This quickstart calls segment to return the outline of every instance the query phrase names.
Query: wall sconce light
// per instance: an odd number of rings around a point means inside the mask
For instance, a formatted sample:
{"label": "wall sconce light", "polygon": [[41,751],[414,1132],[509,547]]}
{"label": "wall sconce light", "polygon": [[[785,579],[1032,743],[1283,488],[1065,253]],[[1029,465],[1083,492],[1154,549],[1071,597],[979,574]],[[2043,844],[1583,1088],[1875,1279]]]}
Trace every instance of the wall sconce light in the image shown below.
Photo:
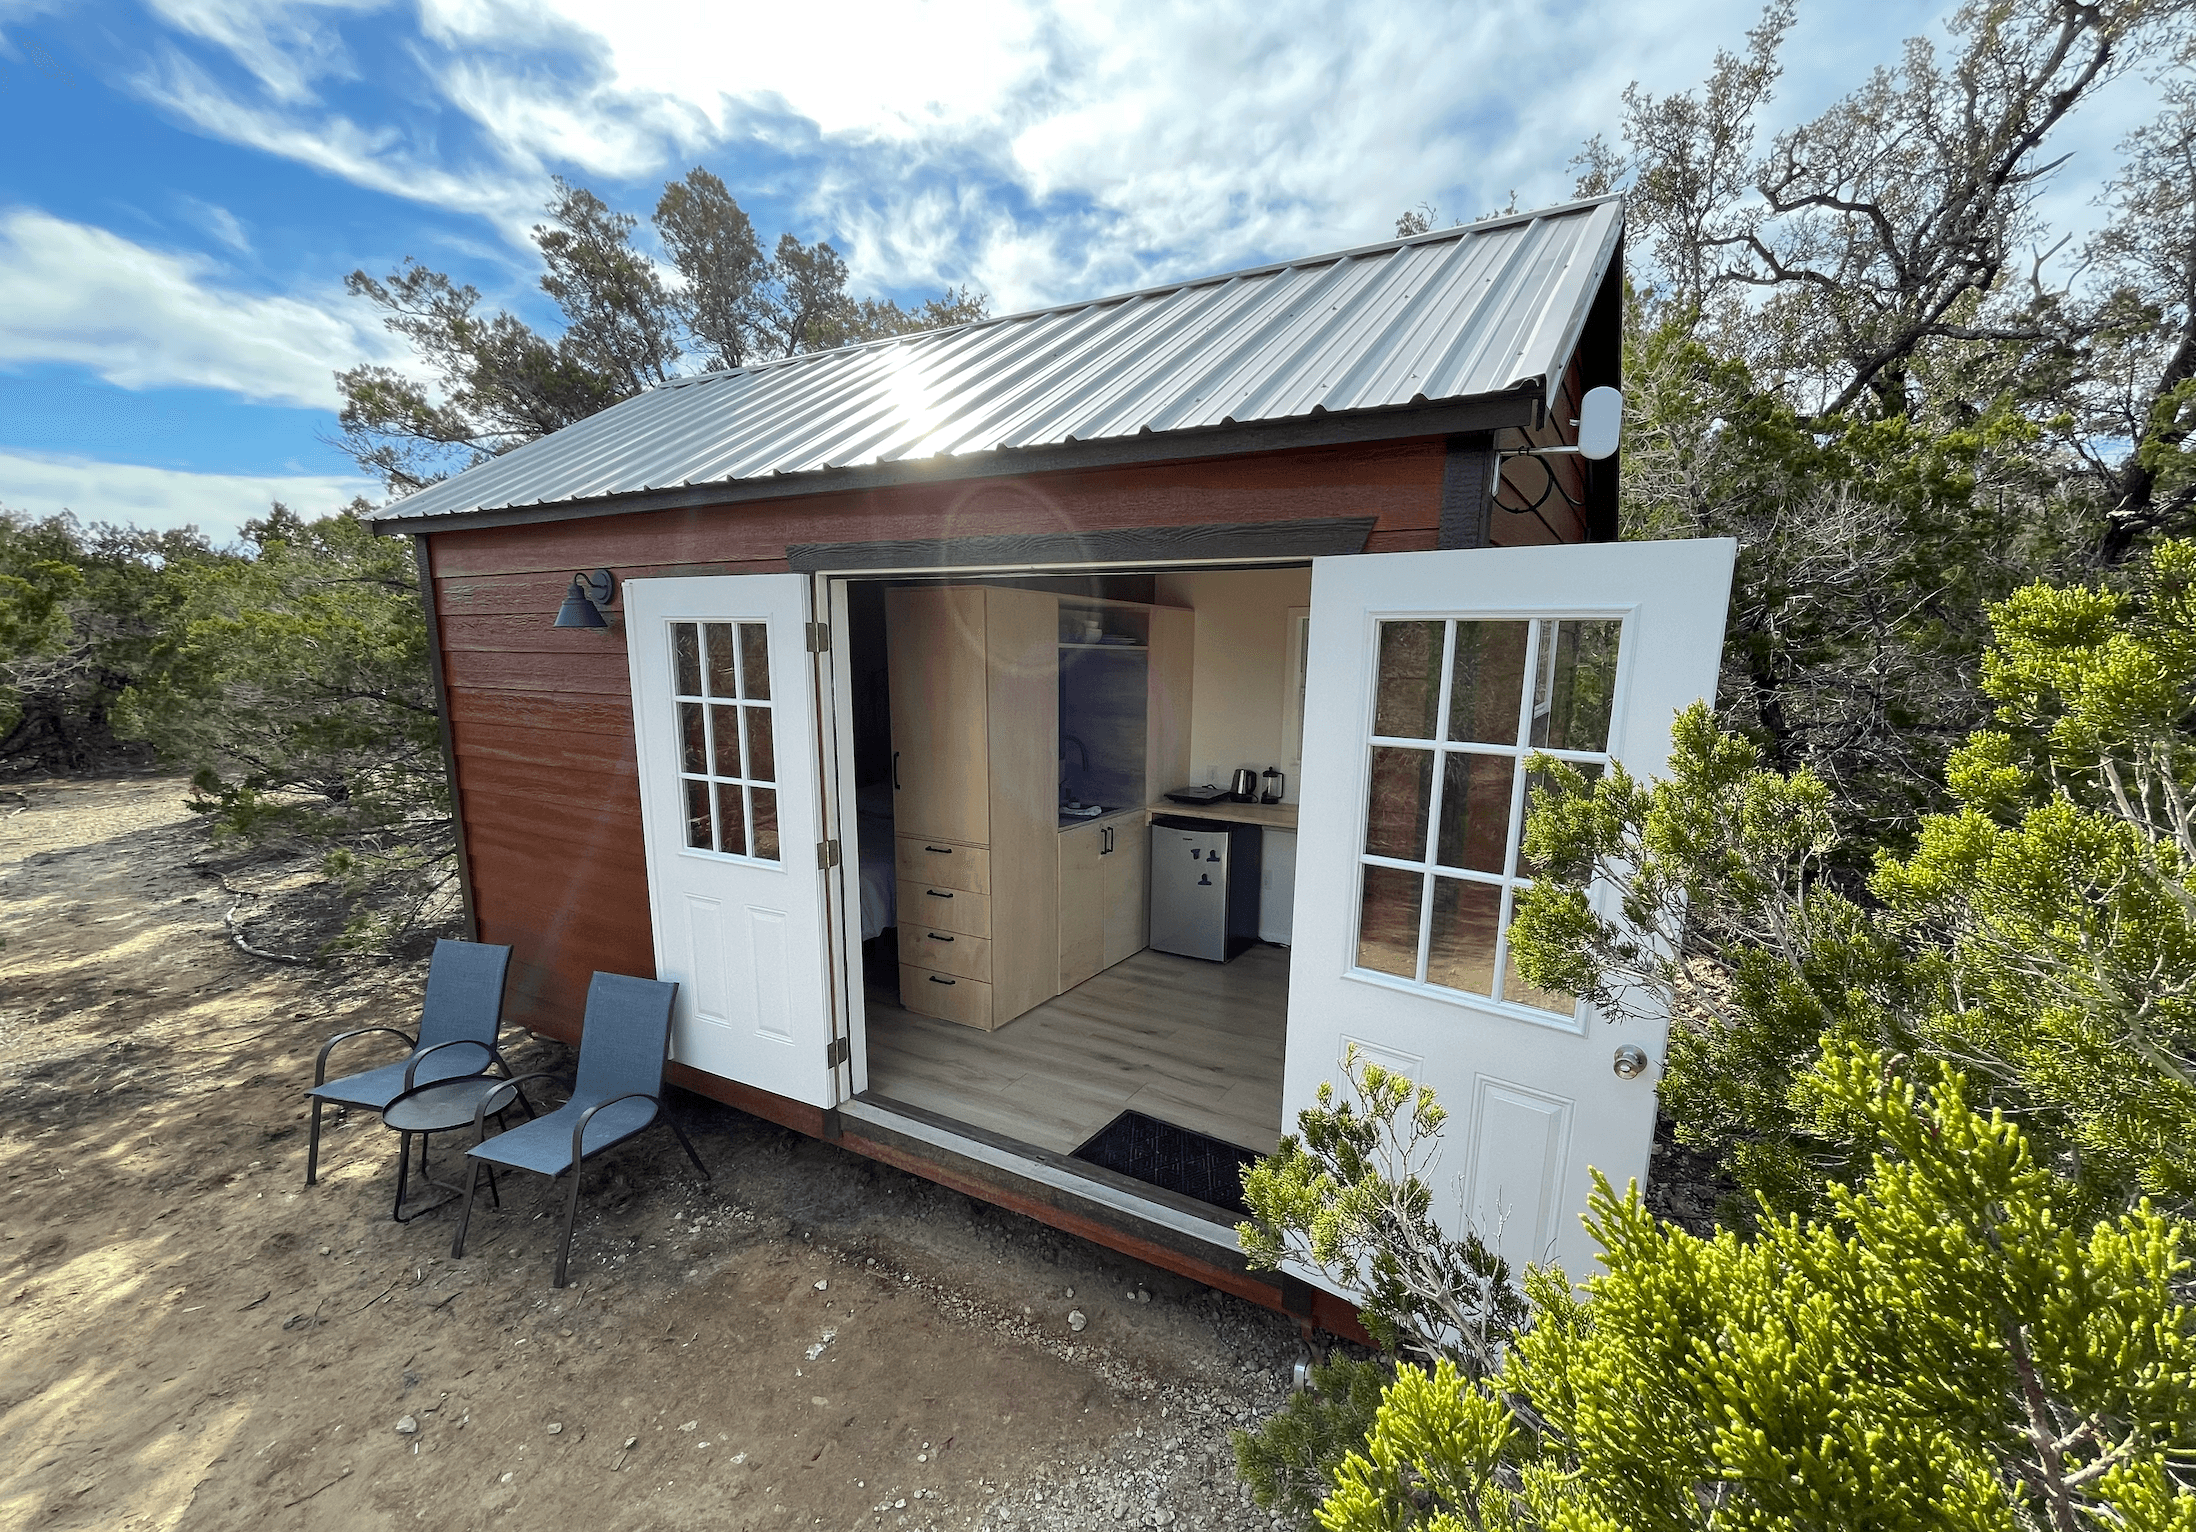
{"label": "wall sconce light", "polygon": [[615,600],[615,580],[608,568],[575,574],[553,623],[556,628],[582,628],[603,629],[608,627],[604,609]]}

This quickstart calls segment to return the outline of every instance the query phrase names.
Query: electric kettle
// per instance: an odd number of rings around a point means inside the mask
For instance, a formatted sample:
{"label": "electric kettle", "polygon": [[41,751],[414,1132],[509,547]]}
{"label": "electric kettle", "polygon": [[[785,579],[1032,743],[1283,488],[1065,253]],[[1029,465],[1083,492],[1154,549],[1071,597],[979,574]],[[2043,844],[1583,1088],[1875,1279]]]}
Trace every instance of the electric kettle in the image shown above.
{"label": "electric kettle", "polygon": [[1249,768],[1240,768],[1234,772],[1229,797],[1232,802],[1247,803],[1256,801],[1260,784],[1258,773]]}

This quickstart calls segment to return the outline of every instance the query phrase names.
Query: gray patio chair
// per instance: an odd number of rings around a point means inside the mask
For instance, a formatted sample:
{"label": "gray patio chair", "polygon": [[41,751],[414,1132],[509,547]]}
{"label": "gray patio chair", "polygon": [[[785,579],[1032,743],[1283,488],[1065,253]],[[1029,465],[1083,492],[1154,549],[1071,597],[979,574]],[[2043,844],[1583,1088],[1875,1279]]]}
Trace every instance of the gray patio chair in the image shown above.
{"label": "gray patio chair", "polygon": [[[391,1027],[371,1027],[340,1034],[323,1046],[315,1064],[306,1186],[316,1185],[323,1106],[329,1102],[381,1112],[398,1096],[422,1083],[486,1073],[492,1063],[512,1072],[497,1047],[504,984],[511,947],[446,939],[438,941],[432,957],[417,1037]],[[414,1050],[405,1059],[333,1080],[325,1079],[329,1055],[342,1043],[382,1032],[401,1039]]]}
{"label": "gray patio chair", "polygon": [[[661,1095],[677,984],[599,972],[590,981],[573,1091],[565,1106],[471,1147],[464,1202],[452,1247],[453,1258],[462,1257],[480,1171],[485,1165],[515,1168],[551,1177],[570,1174],[552,1286],[564,1287],[584,1159],[638,1134],[659,1120],[670,1127],[704,1181],[710,1174],[678,1124],[662,1112]],[[475,1119],[476,1139],[497,1107],[500,1091],[480,1100]],[[550,1076],[529,1074],[508,1082],[514,1091],[526,1081]]]}

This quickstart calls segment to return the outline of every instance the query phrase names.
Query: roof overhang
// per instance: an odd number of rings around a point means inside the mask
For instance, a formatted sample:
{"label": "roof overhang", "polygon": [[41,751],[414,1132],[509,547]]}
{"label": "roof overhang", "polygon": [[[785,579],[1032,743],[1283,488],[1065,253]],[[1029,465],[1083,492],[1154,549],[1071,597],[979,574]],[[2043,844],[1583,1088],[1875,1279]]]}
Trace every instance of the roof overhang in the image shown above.
{"label": "roof overhang", "polygon": [[1505,392],[1478,398],[1374,410],[1314,414],[1296,419],[1139,434],[1128,437],[927,457],[630,492],[591,498],[408,516],[399,508],[368,523],[378,535],[408,535],[551,522],[933,484],[1265,454],[1311,448],[1454,436],[1541,425],[1546,415],[1545,391],[1535,384],[1523,384]]}

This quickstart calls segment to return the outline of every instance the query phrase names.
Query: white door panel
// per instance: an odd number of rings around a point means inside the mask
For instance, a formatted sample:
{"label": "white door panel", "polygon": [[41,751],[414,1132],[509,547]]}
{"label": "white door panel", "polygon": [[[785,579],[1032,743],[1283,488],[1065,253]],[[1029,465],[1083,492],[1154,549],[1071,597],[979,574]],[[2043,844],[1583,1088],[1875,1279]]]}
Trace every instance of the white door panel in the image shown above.
{"label": "white door panel", "polygon": [[1593,770],[1614,757],[1643,777],[1665,768],[1673,713],[1714,693],[1735,544],[1720,540],[1358,556],[1314,560],[1284,1100],[1288,1124],[1326,1081],[1338,1081],[1346,1048],[1433,1088],[1450,1113],[1433,1179],[1444,1225],[1473,1228],[1516,1264],[1554,1260],[1578,1280],[1591,1273],[1593,1247],[1580,1222],[1595,1166],[1619,1187],[1645,1176],[1655,1117],[1655,1069],[1628,1081],[1613,1071],[1614,1050],[1630,1042],[1659,1062],[1666,1034],[1661,1024],[1610,1024],[1574,1000],[1533,990],[1509,963],[1506,935],[1517,893],[1532,881],[1517,845],[1529,784],[1521,761],[1540,748]]}
{"label": "white door panel", "polygon": [[812,1105],[834,1105],[824,894],[816,849],[822,838],[815,685],[806,644],[808,581],[797,574],[630,580],[624,594],[657,978],[679,982],[671,1055],[682,1063]]}

